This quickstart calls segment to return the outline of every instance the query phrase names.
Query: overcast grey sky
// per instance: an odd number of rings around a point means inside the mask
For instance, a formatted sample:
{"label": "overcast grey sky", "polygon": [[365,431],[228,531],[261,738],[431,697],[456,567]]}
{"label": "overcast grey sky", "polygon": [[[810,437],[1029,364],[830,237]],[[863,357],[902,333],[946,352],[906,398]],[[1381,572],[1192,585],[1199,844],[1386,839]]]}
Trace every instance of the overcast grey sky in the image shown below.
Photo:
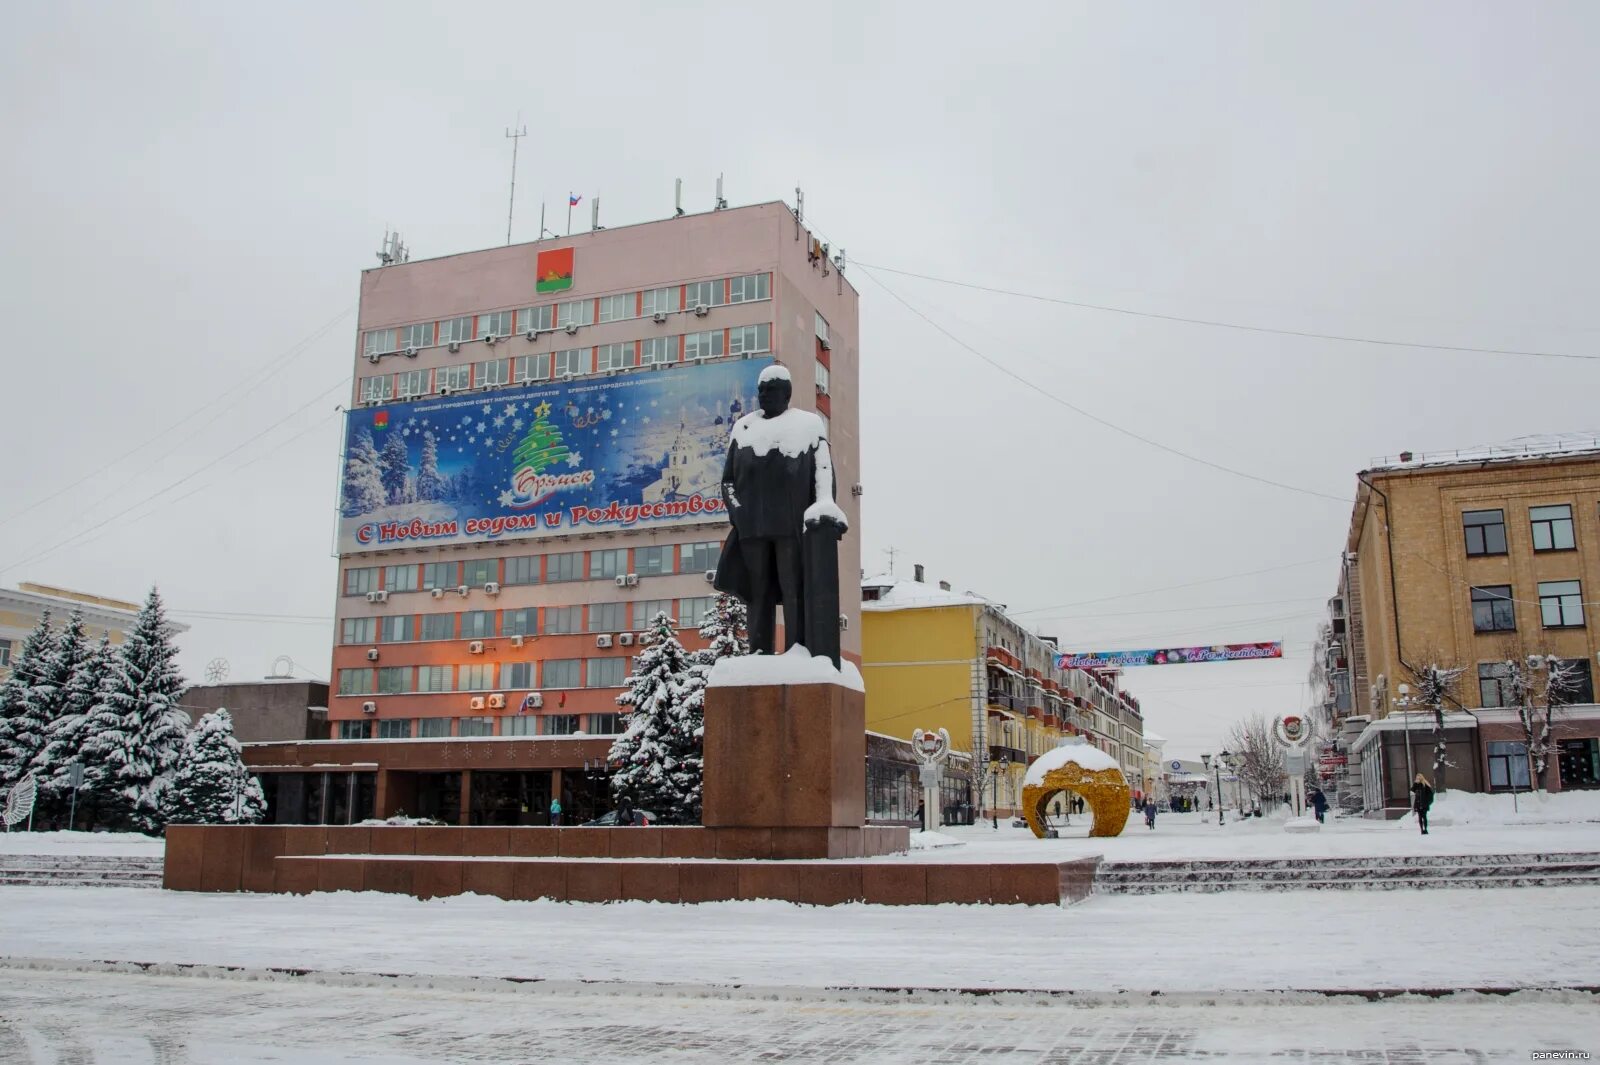
{"label": "overcast grey sky", "polygon": [[[1286,662],[1153,668],[1128,680],[1173,754],[1209,751],[1235,715],[1301,707],[1313,627],[1335,578],[1349,505],[1236,478],[1128,438],[1075,415],[979,360],[895,300],[886,286],[963,342],[1047,391],[1166,446],[1310,491],[1345,497],[1372,456],[1598,427],[1595,362],[1484,356],[1254,334],[1026,301],[872,270],[872,265],[1084,302],[1297,330],[1484,347],[1596,354],[1595,279],[1599,9],[1589,4],[933,4],[372,4],[178,5],[14,4],[0,49],[1,304],[13,328],[0,431],[0,584],[29,579],[135,599],[154,581],[188,624],[182,662],[192,678],[221,656],[237,678],[263,675],[278,654],[326,676],[336,573],[331,551],[343,384],[351,368],[357,277],[392,224],[421,258],[503,242],[511,122],[524,118],[515,236],[534,238],[541,198],[560,224],[567,191],[602,197],[602,222],[622,224],[670,214],[673,178],[683,177],[690,209],[709,208],[719,171],[735,204],[806,195],[806,217],[863,267],[849,271],[861,293],[867,567],[925,562],[930,575],[1002,600],[1075,650],[1285,638]],[[180,427],[125,461],[118,458],[174,423]],[[283,615],[222,621],[199,611]]]}

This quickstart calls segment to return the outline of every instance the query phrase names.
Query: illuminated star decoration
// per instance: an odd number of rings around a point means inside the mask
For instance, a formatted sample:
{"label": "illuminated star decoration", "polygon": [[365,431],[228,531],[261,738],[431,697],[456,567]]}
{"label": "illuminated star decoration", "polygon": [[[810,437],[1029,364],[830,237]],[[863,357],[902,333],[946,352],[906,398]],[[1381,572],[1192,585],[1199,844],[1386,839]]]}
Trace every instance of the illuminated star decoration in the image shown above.
{"label": "illuminated star decoration", "polygon": [[547,417],[551,409],[551,407],[547,400],[539,404],[535,409],[535,413],[538,418],[542,418]]}

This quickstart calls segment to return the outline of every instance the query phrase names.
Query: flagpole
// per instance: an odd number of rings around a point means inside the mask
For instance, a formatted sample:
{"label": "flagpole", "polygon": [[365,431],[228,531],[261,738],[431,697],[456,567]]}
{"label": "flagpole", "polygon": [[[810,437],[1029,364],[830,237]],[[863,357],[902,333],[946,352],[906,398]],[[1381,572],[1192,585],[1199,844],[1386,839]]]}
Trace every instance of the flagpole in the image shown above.
{"label": "flagpole", "polygon": [[567,220],[567,236],[570,237],[571,229],[571,220],[573,201],[572,197],[569,193],[569,202]]}

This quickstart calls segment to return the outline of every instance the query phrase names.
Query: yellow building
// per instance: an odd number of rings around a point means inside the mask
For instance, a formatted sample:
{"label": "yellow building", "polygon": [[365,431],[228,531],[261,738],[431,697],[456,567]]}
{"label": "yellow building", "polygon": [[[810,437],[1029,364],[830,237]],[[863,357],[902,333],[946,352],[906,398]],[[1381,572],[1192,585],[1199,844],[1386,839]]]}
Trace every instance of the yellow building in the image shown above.
{"label": "yellow building", "polygon": [[1142,719],[1136,699],[1116,689],[1111,679],[1082,670],[1055,668],[1056,642],[1030,632],[1006,615],[1005,606],[973,594],[952,592],[949,583],[927,584],[918,565],[914,581],[885,576],[863,580],[862,639],[868,730],[908,739],[914,730],[948,729],[953,749],[973,755],[974,777],[983,794],[971,797],[975,806],[1009,816],[1018,812],[1022,780],[1029,762],[1071,735],[1080,735],[1118,759],[1132,788],[1140,790],[1146,774]]}
{"label": "yellow building", "polygon": [[[109,632],[112,645],[120,644],[134,621],[140,608],[138,604],[23,581],[16,590],[0,589],[0,681],[9,676],[12,657],[46,610],[52,615],[52,625],[58,625],[76,608],[83,612],[85,631],[93,639],[98,640],[102,632]],[[187,626],[174,626],[181,632]]]}

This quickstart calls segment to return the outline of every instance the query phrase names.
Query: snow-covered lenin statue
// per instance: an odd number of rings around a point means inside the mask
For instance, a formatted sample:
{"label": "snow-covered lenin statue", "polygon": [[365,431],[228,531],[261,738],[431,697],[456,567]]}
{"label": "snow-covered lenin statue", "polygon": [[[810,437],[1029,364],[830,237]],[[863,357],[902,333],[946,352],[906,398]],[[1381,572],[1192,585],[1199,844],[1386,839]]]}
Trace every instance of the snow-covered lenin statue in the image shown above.
{"label": "snow-covered lenin statue", "polygon": [[782,604],[785,632],[785,650],[801,643],[814,655],[829,657],[838,668],[840,657],[838,542],[848,527],[846,517],[836,502],[834,475],[825,424],[817,414],[789,407],[793,385],[787,368],[776,364],[763,371],[758,382],[759,410],[741,417],[733,426],[722,481],[722,495],[732,526],[719,561],[713,586],[745,601],[749,608],[748,630],[752,654],[774,654],[776,608]]}

